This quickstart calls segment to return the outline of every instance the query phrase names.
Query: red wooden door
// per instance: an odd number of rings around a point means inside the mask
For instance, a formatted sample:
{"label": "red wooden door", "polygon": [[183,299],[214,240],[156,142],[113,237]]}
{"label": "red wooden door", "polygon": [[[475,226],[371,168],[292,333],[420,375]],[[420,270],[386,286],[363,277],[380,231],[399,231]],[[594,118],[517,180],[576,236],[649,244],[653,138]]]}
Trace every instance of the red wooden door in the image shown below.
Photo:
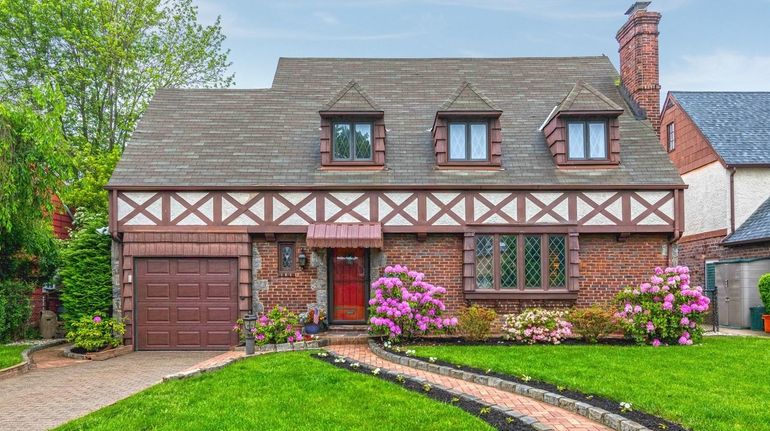
{"label": "red wooden door", "polygon": [[365,308],[366,304],[365,291],[365,249],[332,249],[332,263],[333,309],[332,318],[334,322],[365,322]]}

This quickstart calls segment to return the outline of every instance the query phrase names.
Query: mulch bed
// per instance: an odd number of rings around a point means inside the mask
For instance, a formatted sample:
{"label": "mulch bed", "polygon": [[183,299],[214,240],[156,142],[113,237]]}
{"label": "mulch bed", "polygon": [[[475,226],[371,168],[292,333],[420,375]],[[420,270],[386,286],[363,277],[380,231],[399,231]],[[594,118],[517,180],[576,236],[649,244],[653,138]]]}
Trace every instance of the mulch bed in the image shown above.
{"label": "mulch bed", "polygon": [[[437,358],[433,363],[474,373],[496,377],[505,380],[555,393],[620,415],[653,430],[680,431],[691,431],[687,428],[657,416],[636,410],[622,412],[619,402],[602,397],[598,395],[588,394],[579,391],[561,388],[556,385],[532,379],[526,381],[519,377],[507,374],[499,373],[492,370],[485,370],[464,365],[457,365]],[[401,351],[387,348],[380,343],[380,347],[390,352],[401,356],[410,357],[428,362],[427,358],[406,355],[404,350],[408,350],[410,345],[420,345],[424,346],[431,345],[523,345],[519,343],[498,339],[491,339],[484,342],[468,342],[458,338],[456,339],[427,339],[421,342],[417,340],[408,344],[400,345]],[[634,345],[633,341],[611,338],[600,340],[598,344],[620,345]],[[588,344],[580,339],[565,340],[562,344],[573,345]]]}
{"label": "mulch bed", "polygon": [[[378,378],[401,386],[411,391],[420,393],[434,400],[460,408],[486,422],[496,429],[503,431],[532,431],[536,429],[518,419],[510,417],[495,409],[491,409],[484,404],[453,395],[449,392],[440,388],[430,385],[427,392],[425,386],[408,376],[383,370],[378,375],[372,374],[373,368],[361,363],[357,368],[352,366],[355,361],[351,362],[347,357],[344,362],[335,362],[336,355],[328,353],[325,357],[314,353],[313,357],[337,367]],[[399,381],[399,376],[404,377],[403,382]]]}
{"label": "mulch bed", "polygon": [[[529,345],[528,343],[512,340],[508,340],[501,337],[492,337],[484,341],[469,341],[461,337],[447,337],[443,336],[439,337],[417,337],[402,347],[410,344],[428,346],[451,345],[483,346],[490,345],[498,346],[501,345],[509,346],[520,345]],[[568,338],[561,341],[561,345],[589,345],[594,344],[618,346],[636,346],[637,344],[631,339],[620,337],[609,337],[599,339],[597,343],[589,343],[579,338]],[[376,339],[381,344],[387,340],[383,338]]]}

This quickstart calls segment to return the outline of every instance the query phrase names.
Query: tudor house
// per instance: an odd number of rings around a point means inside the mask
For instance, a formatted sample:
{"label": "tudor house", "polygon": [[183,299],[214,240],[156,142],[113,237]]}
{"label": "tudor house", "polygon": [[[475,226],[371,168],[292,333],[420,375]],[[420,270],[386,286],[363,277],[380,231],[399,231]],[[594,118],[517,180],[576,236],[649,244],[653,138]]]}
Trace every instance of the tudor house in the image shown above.
{"label": "tudor house", "polygon": [[668,94],[662,110],[660,142],[677,168],[688,188],[684,195],[687,225],[678,244],[679,263],[691,267],[693,282],[713,289],[715,281],[715,262],[739,259],[770,258],[770,92],[687,92],[673,91]]}
{"label": "tudor house", "polygon": [[447,287],[446,301],[452,314],[472,302],[510,313],[527,306],[569,307],[609,301],[622,286],[639,283],[655,265],[667,265],[671,246],[683,230],[683,182],[657,140],[659,96],[657,43],[659,14],[640,2],[631,7],[619,33],[620,75],[606,56],[557,58],[442,59],[357,59],[281,58],[270,89],[163,89],[154,96],[109,183],[115,276],[115,313],[128,319],[126,341],[139,349],[224,349],[236,341],[230,327],[242,313],[264,311],[280,303],[298,313],[316,305],[326,309],[332,325],[366,323],[369,283],[389,264],[402,264],[426,273],[428,281]]}

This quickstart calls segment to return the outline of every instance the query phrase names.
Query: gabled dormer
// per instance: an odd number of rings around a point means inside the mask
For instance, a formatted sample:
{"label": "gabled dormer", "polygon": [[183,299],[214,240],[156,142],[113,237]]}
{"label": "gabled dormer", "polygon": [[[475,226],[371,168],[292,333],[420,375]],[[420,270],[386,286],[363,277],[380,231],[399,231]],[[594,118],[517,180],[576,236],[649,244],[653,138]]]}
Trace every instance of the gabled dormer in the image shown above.
{"label": "gabled dormer", "polygon": [[560,104],[553,109],[541,128],[554,160],[557,166],[564,167],[585,165],[597,167],[618,165],[620,161],[620,138],[618,117],[623,113],[623,108],[592,86],[582,81],[578,81]]}
{"label": "gabled dormer", "polygon": [[470,82],[463,82],[458,88],[439,108],[436,114],[432,131],[436,161],[438,167],[499,167],[501,163],[501,150],[502,138],[500,120],[502,112],[486,97],[476,90]]}
{"label": "gabled dormer", "polygon": [[384,120],[384,112],[365,92],[356,81],[352,80],[327,103],[323,106],[319,112],[321,119],[321,129],[320,149],[322,169],[327,168],[333,169],[340,168],[382,168],[385,163],[385,144],[386,132]]}

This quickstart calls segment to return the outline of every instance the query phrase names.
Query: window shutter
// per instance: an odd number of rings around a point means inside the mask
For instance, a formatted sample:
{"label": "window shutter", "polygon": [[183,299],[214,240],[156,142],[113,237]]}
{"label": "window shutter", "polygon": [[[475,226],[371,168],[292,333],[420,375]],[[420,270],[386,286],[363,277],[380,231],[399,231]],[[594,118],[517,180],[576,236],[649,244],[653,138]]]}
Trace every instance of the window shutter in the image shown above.
{"label": "window shutter", "polygon": [[708,292],[713,292],[716,287],[716,277],[715,270],[716,266],[714,262],[710,263],[706,263],[705,268],[705,290]]}

